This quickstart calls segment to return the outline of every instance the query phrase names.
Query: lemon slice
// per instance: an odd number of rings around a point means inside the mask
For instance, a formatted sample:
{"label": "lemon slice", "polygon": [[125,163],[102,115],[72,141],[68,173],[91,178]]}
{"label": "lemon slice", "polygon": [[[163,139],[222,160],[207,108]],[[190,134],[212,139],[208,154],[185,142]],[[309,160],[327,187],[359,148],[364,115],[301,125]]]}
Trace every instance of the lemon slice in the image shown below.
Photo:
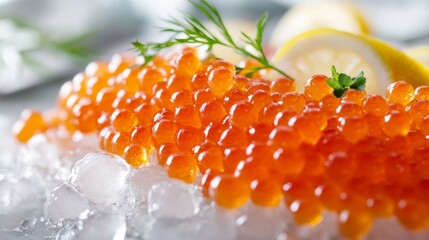
{"label": "lemon slice", "polygon": [[295,5],[284,14],[273,32],[270,42],[271,45],[279,47],[285,42],[297,35],[306,31],[324,28],[332,28],[358,34],[365,34],[369,33],[369,27],[359,9],[352,4],[339,1],[328,1],[312,2],[310,1],[305,3]]}
{"label": "lemon slice", "polygon": [[296,81],[298,88],[302,90],[306,80],[314,74],[321,74],[330,75],[331,66],[335,65],[337,70],[353,76],[363,70],[367,79],[366,92],[370,94],[376,94],[384,93],[387,86],[393,81],[404,80],[415,86],[429,84],[429,69],[422,64],[406,55],[406,54],[383,42],[367,36],[353,34],[332,29],[321,29],[307,32],[300,35],[292,39],[283,46],[275,55],[272,62],[276,66],[292,76]]}
{"label": "lemon slice", "polygon": [[417,47],[413,47],[405,49],[404,51],[407,55],[416,60],[420,62],[426,66],[429,67],[429,46],[415,46]]}

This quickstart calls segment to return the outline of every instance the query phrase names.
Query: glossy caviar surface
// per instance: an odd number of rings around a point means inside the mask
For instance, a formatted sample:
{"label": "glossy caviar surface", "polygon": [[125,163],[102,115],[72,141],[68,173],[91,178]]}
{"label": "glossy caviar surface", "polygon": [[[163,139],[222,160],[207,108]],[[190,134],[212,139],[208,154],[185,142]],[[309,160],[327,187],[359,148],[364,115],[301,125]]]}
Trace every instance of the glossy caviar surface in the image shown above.
{"label": "glossy caviar surface", "polygon": [[194,48],[184,48],[180,53],[157,57],[145,67],[139,67],[136,58],[131,56],[116,56],[109,62],[91,63],[85,71],[63,85],[58,96],[56,108],[48,114],[32,111],[25,111],[13,130],[18,140],[25,143],[35,134],[51,128],[63,128],[70,132],[98,133],[101,149],[121,156],[132,166],[137,168],[148,163],[148,156],[156,150],[159,164],[165,167],[170,176],[188,183],[199,181],[204,196],[213,200],[224,208],[239,208],[249,201],[264,207],[273,207],[283,204],[289,208],[296,222],[300,224],[316,225],[321,221],[323,210],[337,212],[339,229],[347,238],[357,238],[368,232],[374,219],[382,217],[395,217],[409,230],[421,230],[429,227],[429,90],[423,86],[416,88],[405,82],[393,82],[386,90],[386,97],[350,90],[340,99],[335,97],[326,82],[326,76],[316,75],[308,80],[303,93],[298,93],[293,81],[285,78],[269,81],[262,78],[264,72],[258,72],[251,78],[244,77],[246,66],[254,67],[251,61],[243,62],[243,75],[236,75],[235,66],[225,61],[210,59],[201,61]]}

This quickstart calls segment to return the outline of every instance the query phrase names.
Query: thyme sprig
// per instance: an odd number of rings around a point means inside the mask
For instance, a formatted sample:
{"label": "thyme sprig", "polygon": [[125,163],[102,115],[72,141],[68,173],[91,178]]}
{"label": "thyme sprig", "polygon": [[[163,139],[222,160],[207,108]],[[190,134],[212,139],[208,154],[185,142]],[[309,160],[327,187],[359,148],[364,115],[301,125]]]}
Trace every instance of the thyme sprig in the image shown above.
{"label": "thyme sprig", "polygon": [[[262,65],[253,68],[245,75],[250,76],[256,72],[263,69],[271,69],[288,78],[293,79],[289,75],[270,63],[263,49],[262,44],[263,34],[269,19],[268,13],[264,13],[257,22],[256,29],[256,35],[253,39],[248,33],[241,32],[241,36],[243,41],[246,45],[242,45],[238,43],[233,39],[220,14],[216,8],[205,0],[194,1],[190,0],[190,3],[212,23],[220,34],[221,38],[217,36],[209,30],[207,26],[194,16],[190,15],[185,15],[183,20],[179,20],[175,18],[166,21],[171,27],[162,28],[161,31],[174,34],[167,41],[155,43],[143,43],[139,41],[132,42],[133,45],[145,59],[145,65],[152,61],[158,51],[180,44],[195,44],[198,46],[206,46],[210,52],[215,45],[227,47],[232,49],[244,56],[255,60]],[[254,48],[254,52],[247,51],[246,44]],[[243,69],[237,67],[237,72]]]}

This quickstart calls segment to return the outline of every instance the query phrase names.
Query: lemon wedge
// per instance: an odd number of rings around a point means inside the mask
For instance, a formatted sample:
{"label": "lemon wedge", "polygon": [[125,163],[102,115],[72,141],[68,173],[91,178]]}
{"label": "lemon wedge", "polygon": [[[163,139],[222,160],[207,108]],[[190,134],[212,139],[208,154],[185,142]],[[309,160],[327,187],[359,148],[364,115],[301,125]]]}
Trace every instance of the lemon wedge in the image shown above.
{"label": "lemon wedge", "polygon": [[405,49],[404,50],[405,53],[412,58],[420,62],[426,66],[429,67],[429,46],[415,46],[417,47],[412,47]]}
{"label": "lemon wedge", "polygon": [[333,64],[338,71],[354,76],[360,71],[364,71],[367,81],[366,88],[366,92],[370,94],[380,94],[385,92],[385,88],[392,82],[402,80],[406,81],[415,86],[429,84],[429,69],[417,61],[409,57],[401,51],[379,40],[363,35],[357,35],[332,29],[320,29],[307,32],[297,36],[286,43],[275,55],[272,61],[273,64],[293,77],[296,81],[297,87],[302,90],[306,80],[314,74],[322,74],[329,75]]}
{"label": "lemon wedge", "polygon": [[357,34],[365,34],[369,33],[369,28],[364,16],[358,8],[350,3],[346,3],[342,1],[323,1],[317,2],[309,1],[301,4],[296,4],[285,13],[274,30],[270,40],[270,44],[278,47],[293,37],[301,33],[311,30],[326,28],[332,28]]}

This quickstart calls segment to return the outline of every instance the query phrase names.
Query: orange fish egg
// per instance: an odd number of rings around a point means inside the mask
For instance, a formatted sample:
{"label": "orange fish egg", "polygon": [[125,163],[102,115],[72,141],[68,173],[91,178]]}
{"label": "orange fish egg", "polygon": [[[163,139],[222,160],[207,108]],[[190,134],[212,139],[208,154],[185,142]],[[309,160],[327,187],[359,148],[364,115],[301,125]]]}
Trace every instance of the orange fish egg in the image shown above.
{"label": "orange fish egg", "polygon": [[[269,69],[254,71],[254,67],[265,67],[254,60],[244,60],[239,70],[231,62],[212,58],[200,59],[198,49],[186,47],[172,53],[155,56],[141,68],[142,61],[128,55],[115,55],[110,62],[101,61],[90,63],[87,68],[62,86],[59,92],[55,109],[49,112],[25,111],[12,129],[17,139],[24,144],[36,134],[58,129],[69,132],[72,138],[74,133],[96,134],[101,150],[118,155],[134,168],[154,164],[147,156],[153,152],[157,157],[158,164],[166,169],[169,176],[191,184],[199,184],[203,196],[224,208],[233,209],[242,208],[249,200],[262,207],[276,207],[282,204],[289,210],[295,223],[313,226],[321,223],[323,211],[329,210],[338,217],[338,231],[346,238],[354,239],[363,238],[377,218],[393,217],[407,229],[417,231],[429,228],[428,178],[429,174],[429,86],[419,86],[415,89],[409,83],[401,81],[390,84],[386,90],[386,98],[380,95],[368,95],[364,92],[349,88],[340,99],[335,96],[324,75],[314,75],[306,82],[303,92],[298,92],[294,80],[286,78],[268,80]],[[251,78],[245,76],[252,72]]]}
{"label": "orange fish egg", "polygon": [[208,77],[208,82],[210,89],[215,96],[215,97],[220,98],[224,96],[229,90],[233,88],[235,84],[234,75],[232,71],[228,69],[224,68],[217,68],[210,72],[209,76]]}
{"label": "orange fish egg", "polygon": [[197,163],[195,159],[192,154],[179,152],[171,155],[167,158],[166,165],[168,176],[178,179],[187,183],[193,183],[197,175],[198,171]]}
{"label": "orange fish egg", "polygon": [[251,190],[249,184],[242,180],[236,177],[229,175],[220,175],[215,177],[210,181],[209,196],[220,206],[227,208],[234,209],[239,208],[245,204],[249,199],[251,194]]}
{"label": "orange fish egg", "polygon": [[44,131],[45,129],[45,122],[41,113],[34,111],[30,110],[26,110],[21,113],[21,115],[20,120],[14,124],[13,128],[12,130],[16,138],[21,142],[27,142],[35,133]]}

